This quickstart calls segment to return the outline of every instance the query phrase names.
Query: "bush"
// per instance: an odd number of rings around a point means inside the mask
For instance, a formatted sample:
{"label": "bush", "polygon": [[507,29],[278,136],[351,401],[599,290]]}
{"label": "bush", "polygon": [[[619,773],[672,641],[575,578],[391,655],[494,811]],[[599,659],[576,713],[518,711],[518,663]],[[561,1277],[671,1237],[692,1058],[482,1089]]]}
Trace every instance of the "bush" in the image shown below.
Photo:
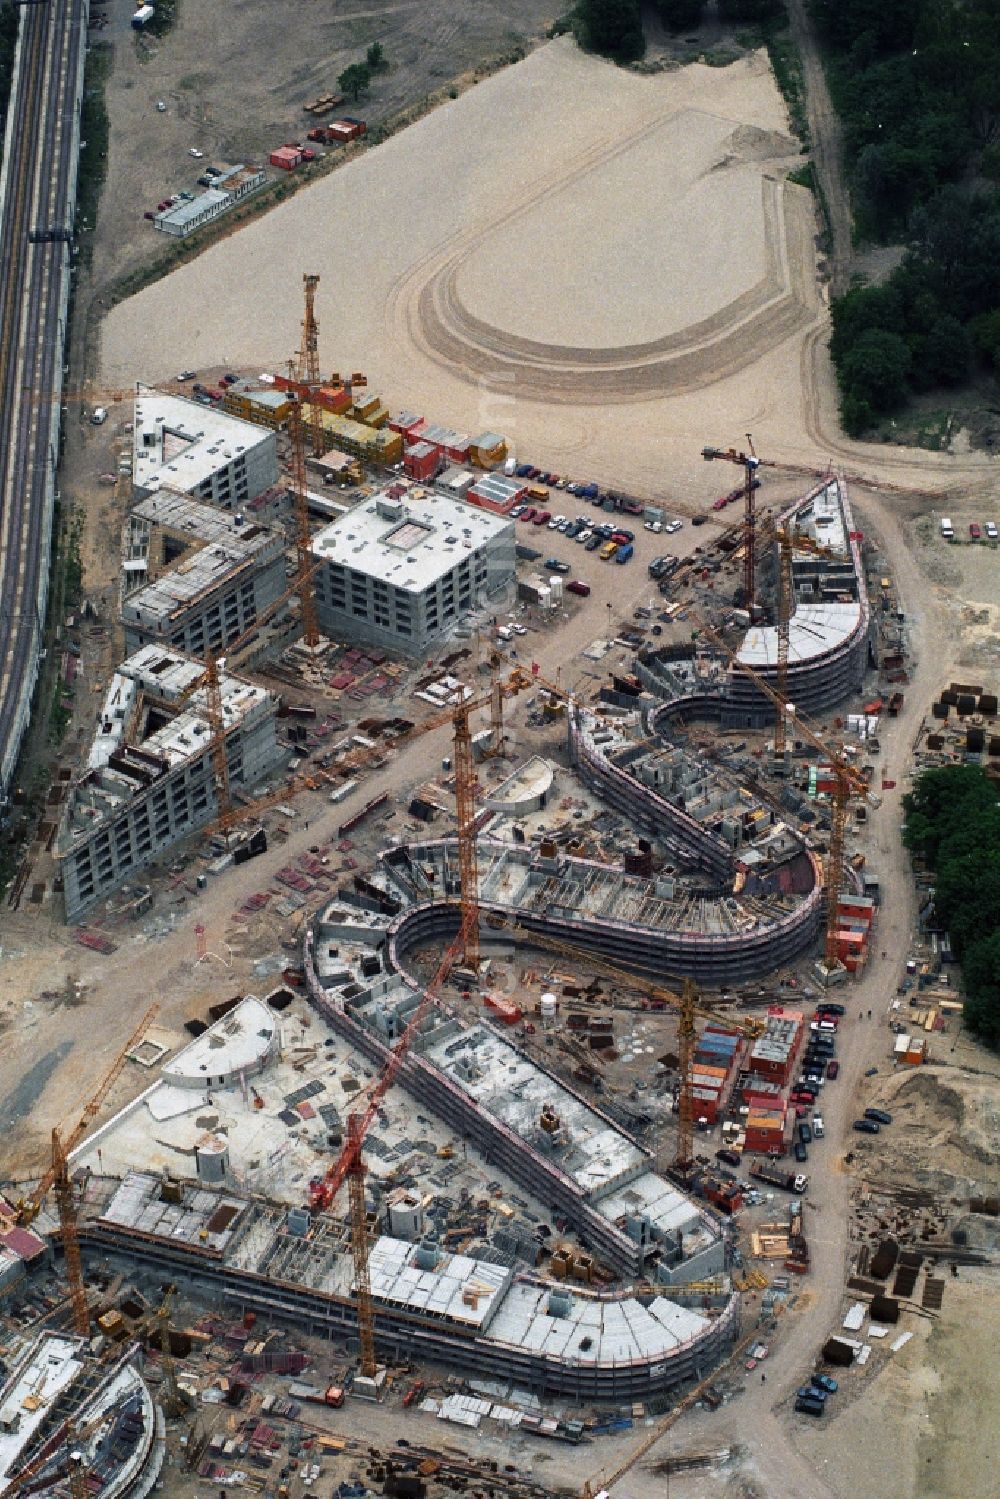
{"label": "bush", "polygon": [[675,33],[689,31],[699,27],[705,7],[705,0],[656,0],[656,8],[661,19],[668,29]]}
{"label": "bush", "polygon": [[645,41],[639,0],[579,0],[577,12],[584,44],[595,51],[621,62],[635,61],[645,53]]}

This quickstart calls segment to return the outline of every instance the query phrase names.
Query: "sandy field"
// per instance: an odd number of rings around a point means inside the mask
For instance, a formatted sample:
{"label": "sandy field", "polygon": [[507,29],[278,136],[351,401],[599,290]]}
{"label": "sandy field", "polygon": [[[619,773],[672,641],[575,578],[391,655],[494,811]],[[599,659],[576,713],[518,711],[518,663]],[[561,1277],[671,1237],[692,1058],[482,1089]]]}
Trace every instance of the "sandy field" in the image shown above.
{"label": "sandy field", "polygon": [[698,65],[645,77],[613,68],[562,37],[472,89],[112,311],[104,325],[101,356],[103,384],[169,377],[179,368],[234,363],[276,368],[294,352],[299,330],[302,271],[318,271],[322,359],[328,369],[362,368],[389,403],[471,431],[497,428],[538,462],[676,503],[709,499],[724,486],[699,456],[705,442],[741,442],[750,429],[762,456],[812,468],[838,458],[861,471],[934,486],[977,480],[989,461],[845,443],[835,428],[835,395],[825,350],[825,307],[815,277],[815,222],[811,195],[783,179],[795,159],[783,104],[762,52],[720,70]]}

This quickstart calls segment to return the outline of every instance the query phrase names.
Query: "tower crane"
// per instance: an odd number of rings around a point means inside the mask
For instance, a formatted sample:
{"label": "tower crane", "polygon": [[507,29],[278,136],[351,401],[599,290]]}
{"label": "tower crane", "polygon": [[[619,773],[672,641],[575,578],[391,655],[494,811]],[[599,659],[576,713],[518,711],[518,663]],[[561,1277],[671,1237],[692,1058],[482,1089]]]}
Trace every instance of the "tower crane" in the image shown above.
{"label": "tower crane", "polygon": [[[320,279],[319,274],[303,273],[304,299],[304,313],[296,376],[297,380],[314,392],[321,384],[318,343],[319,327],[315,314],[315,295]],[[322,455],[325,445],[321,411],[317,403],[311,402],[309,425],[313,454],[316,458]]]}
{"label": "tower crane", "polygon": [[[844,845],[848,805],[853,795],[859,796],[870,806],[877,809],[881,800],[871,792],[865,778],[847,759],[843,747],[833,748],[803,715],[795,715],[796,731],[808,742],[829,758],[834,781],[831,815],[831,832],[825,871],[826,895],[826,924],[824,962],[828,972],[834,972],[839,966],[837,938],[837,921],[844,874]],[[760,673],[739,658],[719,635],[702,621],[696,620],[697,632],[713,642],[728,660],[731,668],[740,671],[750,678],[758,689],[775,707],[779,718],[792,713],[793,708]]]}
{"label": "tower crane", "polygon": [[76,1124],[65,1138],[54,1127],[51,1139],[51,1163],[29,1198],[16,1203],[15,1218],[19,1225],[26,1226],[36,1219],[50,1189],[55,1189],[75,1331],[83,1337],[89,1333],[89,1316],[80,1255],[73,1187],[69,1172],[68,1160],[101,1107],[121,1073],[129,1054],[140,1041],[159,1011],[159,1006],[154,1004],[146,1013],[115,1059],[92,1096],[87,1101]]}
{"label": "tower crane", "polygon": [[742,467],[744,471],[744,607],[752,611],[755,603],[756,579],[755,544],[756,519],[755,508],[755,492],[760,483],[755,473],[762,463],[755,453],[751,433],[746,433],[748,450],[724,449],[708,446],[702,448],[702,457],[707,461],[722,459]]}
{"label": "tower crane", "polygon": [[177,1288],[172,1284],[166,1287],[160,1306],[154,1314],[152,1320],[156,1327],[159,1348],[163,1395],[161,1400],[165,1413],[169,1416],[176,1416],[183,1410],[184,1404],[177,1382],[171,1340],[170,1307]]}
{"label": "tower crane", "polygon": [[472,936],[466,927],[473,917],[463,909],[459,931],[446,949],[430,982],[397,1041],[369,1097],[365,1111],[348,1115],[346,1141],[340,1155],[323,1176],[310,1183],[310,1205],[313,1211],[324,1211],[330,1208],[346,1178],[349,1186],[350,1221],[361,1373],[370,1379],[376,1374],[375,1323],[369,1272],[369,1249],[365,1201],[365,1166],[363,1147],[366,1134],[398,1072],[414,1037],[458,960],[468,949]]}
{"label": "tower crane", "polygon": [[698,989],[693,980],[685,977],[680,994],[576,945],[540,933],[517,922],[501,919],[489,924],[523,932],[529,945],[560,953],[622,984],[641,989],[661,999],[678,1012],[678,1070],[680,1081],[678,1104],[678,1142],[673,1165],[675,1171],[682,1175],[689,1171],[693,1161],[693,1139],[694,1119],[691,1077],[697,1032],[696,1021],[698,1016],[721,1024],[753,1040],[765,1033],[765,1023],[756,1017],[732,1017],[701,1002]]}
{"label": "tower crane", "polygon": [[319,633],[313,587],[310,545],[311,535],[309,525],[304,423],[301,404],[297,399],[293,399],[289,416],[289,429],[291,444],[293,498],[295,514],[298,569],[296,587],[300,600],[304,643],[312,649],[319,643]]}
{"label": "tower crane", "polygon": [[[218,663],[223,657],[240,649],[296,594],[302,597],[303,578],[300,572],[293,584],[268,606],[245,631],[218,651],[208,648],[204,660],[204,671],[183,690],[176,701],[184,704],[198,691],[204,688],[206,713],[210,734],[208,748],[212,760],[219,814],[215,825],[226,834],[238,819],[232,804],[225,736],[225,723]],[[128,741],[132,738],[140,717],[144,698],[141,694],[134,707],[124,738]],[[308,582],[323,563],[318,560],[309,564],[306,576]]]}

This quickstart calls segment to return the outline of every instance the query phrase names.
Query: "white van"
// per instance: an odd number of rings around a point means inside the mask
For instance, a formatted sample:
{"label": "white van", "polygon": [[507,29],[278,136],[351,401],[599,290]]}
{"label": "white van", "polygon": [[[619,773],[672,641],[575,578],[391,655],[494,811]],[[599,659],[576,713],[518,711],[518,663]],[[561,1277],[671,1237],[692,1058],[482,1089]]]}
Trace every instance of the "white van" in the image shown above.
{"label": "white van", "polygon": [[92,425],[102,425],[107,419],[108,413],[106,408],[102,406],[97,406],[93,412],[91,418]]}
{"label": "white van", "polygon": [[949,518],[945,517],[940,520],[940,533],[943,538],[950,541],[954,538],[954,531],[952,522]]}

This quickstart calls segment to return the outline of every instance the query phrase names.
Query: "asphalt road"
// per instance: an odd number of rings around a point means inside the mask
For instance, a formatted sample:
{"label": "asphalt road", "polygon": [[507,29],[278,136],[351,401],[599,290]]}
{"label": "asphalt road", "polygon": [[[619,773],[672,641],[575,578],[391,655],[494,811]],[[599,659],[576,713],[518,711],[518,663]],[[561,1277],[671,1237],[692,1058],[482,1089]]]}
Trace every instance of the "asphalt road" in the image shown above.
{"label": "asphalt road", "polygon": [[59,427],[66,298],[69,290],[71,245],[64,237],[33,243],[39,230],[72,231],[76,192],[77,120],[82,94],[82,65],[90,0],[50,0],[21,8],[18,72],[7,123],[0,218],[0,807],[10,789],[28,718],[40,661],[48,587]]}

